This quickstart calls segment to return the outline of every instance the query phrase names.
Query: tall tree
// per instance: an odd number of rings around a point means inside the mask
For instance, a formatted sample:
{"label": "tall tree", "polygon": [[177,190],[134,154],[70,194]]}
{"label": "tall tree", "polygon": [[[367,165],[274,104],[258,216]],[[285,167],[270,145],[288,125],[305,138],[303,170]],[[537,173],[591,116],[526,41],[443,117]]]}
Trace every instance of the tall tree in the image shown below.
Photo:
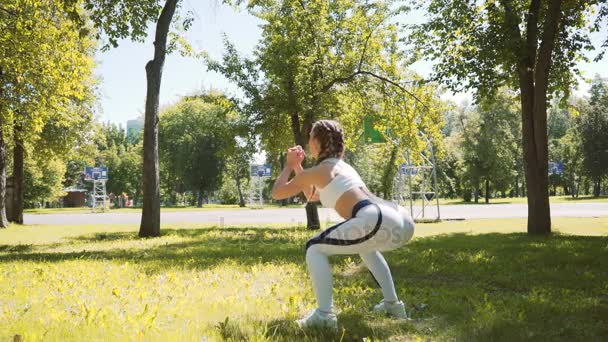
{"label": "tall tree", "polygon": [[493,99],[484,99],[478,107],[478,115],[468,121],[468,126],[465,130],[465,139],[463,146],[464,163],[467,177],[477,192],[484,187],[485,202],[489,203],[491,188],[503,192],[508,189],[516,171],[516,162],[519,142],[517,140],[517,117],[519,113],[514,107],[513,96],[501,90]]}
{"label": "tall tree", "polygon": [[123,127],[109,123],[102,125],[100,133],[102,137],[98,142],[99,154],[97,160],[97,165],[108,167],[109,177],[106,186],[108,192],[118,195],[124,192],[137,203],[142,191],[142,174],[140,171],[142,167],[142,146],[141,142],[132,143]]}
{"label": "tall tree", "polygon": [[169,29],[177,4],[178,0],[167,0],[160,14],[156,27],[154,46],[154,58],[146,64],[147,88],[143,145],[143,201],[142,216],[139,233],[140,237],[153,236],[160,236],[160,190],[158,144],[158,117],[160,87],[167,47],[167,40]]}
{"label": "tall tree", "polygon": [[522,119],[523,145],[528,203],[528,232],[532,234],[550,234],[551,222],[548,191],[547,96],[557,90],[567,93],[574,82],[578,70],[574,61],[587,59],[583,52],[593,48],[587,35],[591,29],[596,29],[600,23],[589,20],[596,5],[605,3],[603,1],[509,0],[472,2],[466,1],[433,0],[428,2],[412,2],[414,8],[425,10],[428,21],[418,25],[412,25],[408,40],[417,50],[416,54],[436,60],[434,77],[448,84],[454,90],[475,89],[479,95],[491,94],[504,83],[519,89]]}
{"label": "tall tree", "polygon": [[570,195],[574,198],[578,198],[581,179],[584,173],[583,162],[584,155],[582,151],[582,138],[577,126],[573,125],[568,130],[564,136],[559,141],[560,151],[560,158],[565,165],[563,178],[570,190]]}
{"label": "tall tree", "polygon": [[160,129],[161,153],[163,164],[170,166],[162,168],[173,175],[168,178],[175,180],[175,184],[186,190],[190,190],[197,194],[198,206],[202,205],[203,198],[218,189],[227,159],[233,155],[237,142],[234,128],[239,116],[229,107],[224,107],[200,97],[185,98],[175,105],[164,110],[160,119]]}
{"label": "tall tree", "polygon": [[584,109],[578,119],[578,128],[581,135],[583,157],[583,164],[588,175],[593,180],[593,195],[596,197],[600,195],[602,179],[608,175],[608,87],[604,81],[596,76],[591,86],[589,104]]}
{"label": "tall tree", "polygon": [[60,1],[48,0],[34,2],[17,0],[11,0],[1,5],[0,20],[0,86],[0,228],[7,225],[5,211],[6,139],[12,136],[15,142],[14,155],[14,175],[16,194],[14,200],[17,210],[10,219],[22,223],[25,143],[38,140],[43,129],[49,122],[59,125],[68,125],[71,120],[78,121],[78,114],[68,109],[84,99],[89,90],[93,64],[91,57],[95,43],[70,19],[70,14]]}
{"label": "tall tree", "polygon": [[[262,39],[256,49],[254,59],[241,58],[232,44],[226,41],[226,51],[221,62],[209,61],[209,69],[220,72],[243,90],[247,99],[244,108],[256,133],[260,136],[264,150],[276,160],[289,141],[306,148],[313,123],[320,118],[338,118],[345,110],[336,104],[338,93],[341,89],[350,87],[355,82],[375,81],[400,87],[396,71],[401,61],[396,56],[397,30],[391,20],[397,12],[392,8],[393,1],[383,2],[323,1],[276,0],[272,1],[250,1],[251,12],[262,20]],[[307,203],[308,228],[318,228],[319,221],[316,207],[311,203]]]}
{"label": "tall tree", "polygon": [[[191,25],[192,19],[188,14],[182,18],[175,13],[182,2],[178,0],[144,0],[106,1],[84,0],[86,12],[92,20],[98,36],[107,38],[108,42],[104,45],[105,49],[118,45],[118,39],[129,38],[136,41],[142,41],[146,36],[148,23],[155,23],[156,27],[154,41],[154,57],[145,66],[147,82],[143,142],[143,206],[139,234],[143,237],[160,235],[160,190],[158,148],[158,118],[159,96],[163,70],[166,54],[178,48],[184,55],[192,52],[186,41],[169,30],[173,22],[180,29],[187,30]],[[79,0],[63,0],[67,3],[73,3]],[[180,23],[177,19],[184,19]]]}

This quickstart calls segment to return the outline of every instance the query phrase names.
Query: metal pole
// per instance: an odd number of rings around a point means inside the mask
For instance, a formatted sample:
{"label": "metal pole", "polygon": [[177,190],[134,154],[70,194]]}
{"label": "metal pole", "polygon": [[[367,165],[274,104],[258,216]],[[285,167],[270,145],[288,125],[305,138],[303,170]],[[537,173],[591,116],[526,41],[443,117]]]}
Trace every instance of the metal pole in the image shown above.
{"label": "metal pole", "polygon": [[425,185],[426,179],[425,174],[425,170],[423,170],[422,175],[422,184],[421,188],[422,204],[422,217],[424,220],[425,216],[425,208],[427,199],[426,196],[426,183]]}
{"label": "metal pole", "polygon": [[434,190],[436,199],[437,207],[437,220],[440,220],[440,213],[439,196],[437,180],[436,163],[433,145],[430,141],[430,145],[431,155],[433,164],[433,168]]}
{"label": "metal pole", "polygon": [[412,188],[411,161],[409,154],[408,152],[407,161],[408,159],[408,164],[407,171],[409,182],[409,190],[410,210],[410,214],[413,220],[414,217],[413,208],[413,197]]}
{"label": "metal pole", "polygon": [[259,192],[260,204],[260,208],[263,208],[263,182],[262,177],[258,177],[259,187]]}

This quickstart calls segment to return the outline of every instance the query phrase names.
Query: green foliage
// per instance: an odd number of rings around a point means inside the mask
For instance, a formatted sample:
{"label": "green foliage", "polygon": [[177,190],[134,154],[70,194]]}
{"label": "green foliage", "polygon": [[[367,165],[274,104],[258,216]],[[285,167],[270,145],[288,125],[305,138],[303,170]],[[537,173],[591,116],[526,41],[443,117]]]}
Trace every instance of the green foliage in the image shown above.
{"label": "green foliage", "polygon": [[[465,170],[463,165],[462,152],[462,134],[458,133],[454,133],[454,134],[445,138],[444,139],[445,152],[436,160],[437,164],[437,177],[439,192],[439,196],[442,198],[454,198],[465,195],[464,182],[465,184],[464,174]],[[470,194],[470,189],[466,192]]]}
{"label": "green foliage", "polygon": [[[93,58],[96,44],[85,31],[88,22],[77,24],[72,20],[72,10],[65,7],[62,1],[49,0],[37,1],[7,0],[0,5],[0,122],[1,126],[0,139],[3,149],[6,140],[10,146],[22,142],[26,151],[24,177],[23,181],[17,174],[14,178],[15,182],[24,181],[24,198],[27,205],[56,199],[61,194],[66,168],[63,161],[81,141],[81,137],[92,121],[92,105],[94,101]],[[3,155],[0,165],[7,165]],[[1,171],[4,178],[4,166]],[[4,201],[0,206],[4,209]]]}
{"label": "green foliage", "polygon": [[3,10],[0,14],[0,83],[0,114],[4,125],[13,124],[13,119],[23,121],[24,131],[35,138],[49,124],[59,127],[66,127],[80,120],[76,107],[90,98],[90,91],[92,84],[93,55],[96,44],[87,36],[81,36],[77,27],[69,18],[69,14],[62,11],[61,2],[53,0],[32,1],[10,0],[2,5]]}
{"label": "green foliage", "polygon": [[235,180],[231,178],[224,176],[222,179],[222,183],[217,195],[218,199],[221,204],[235,204],[239,203],[239,195],[237,185]]}
{"label": "green foliage", "polygon": [[464,126],[462,147],[463,151],[463,163],[465,168],[464,177],[469,187],[473,189],[481,189],[482,182],[489,181],[494,190],[503,191],[508,190],[515,176],[517,159],[520,154],[519,122],[519,114],[516,108],[516,103],[512,94],[503,91],[499,93],[492,99],[485,99],[477,109],[478,113],[471,115]]}
{"label": "green foliage", "polygon": [[168,192],[175,191],[181,193],[187,190],[196,191],[203,195],[207,195],[219,188],[227,159],[236,158],[235,166],[235,176],[243,177],[243,163],[247,160],[242,151],[237,151],[237,142],[236,138],[241,127],[239,117],[225,97],[219,96],[214,97],[204,96],[185,97],[176,104],[164,110],[161,114],[159,126],[159,141],[164,187]]}
{"label": "green foliage", "polygon": [[33,208],[43,205],[48,201],[56,201],[59,197],[64,195],[63,186],[64,177],[66,170],[66,166],[63,160],[55,157],[47,158],[40,156],[36,156],[32,158],[26,158],[24,162],[24,201],[25,207]]}
{"label": "green foliage", "polygon": [[587,173],[596,184],[595,196],[599,196],[601,179],[608,175],[608,87],[603,80],[596,78],[592,84],[590,92],[590,98],[589,105],[585,107],[578,119],[578,129],[580,133],[582,145],[582,151],[584,156],[583,161],[584,166]]}
{"label": "green foliage", "polygon": [[371,192],[375,194],[381,194],[383,189],[383,184],[382,180],[383,172],[387,166],[386,160],[387,154],[390,154],[390,145],[386,144],[371,144],[369,145],[363,145],[350,156],[346,156],[347,161],[356,169]]}
{"label": "green foliage", "polygon": [[[499,88],[505,85],[515,88],[519,85],[517,67],[522,58],[526,58],[526,18],[531,7],[529,2],[520,0],[494,1],[490,0],[478,2],[462,1],[435,0],[426,2],[408,1],[414,9],[425,11],[428,20],[420,24],[410,24],[404,25],[411,33],[405,41],[411,53],[417,57],[435,61],[433,78],[446,83],[453,91],[458,92],[468,89],[474,89],[482,98],[494,94]],[[549,93],[559,90],[568,95],[572,86],[576,84],[576,77],[580,72],[576,66],[578,61],[589,61],[584,53],[593,49],[589,37],[593,24],[591,20],[595,7],[604,1],[569,1],[562,4],[561,15],[549,78]],[[540,1],[540,9],[537,25],[539,41],[543,35],[548,11],[549,1]],[[519,22],[513,22],[508,18],[513,18]]]}
{"label": "green foliage", "polygon": [[[103,50],[107,50],[111,47],[117,47],[119,40],[128,38],[134,41],[142,42],[147,35],[148,23],[156,21],[162,8],[161,1],[157,0],[153,0],[137,1],[133,0],[119,1],[103,1],[85,0],[83,6],[85,12],[77,12],[77,22],[82,22],[86,16],[91,20],[96,30],[95,32],[97,39],[104,38],[108,38],[108,43],[104,44]],[[64,0],[65,4],[73,3],[77,4],[80,0]]]}
{"label": "green foliage", "polygon": [[560,139],[565,136],[572,123],[572,120],[569,108],[560,108],[557,102],[553,104],[548,112],[547,126],[548,128],[548,137],[549,141],[554,140]]}
{"label": "green foliage", "polygon": [[[402,83],[412,81],[403,70],[404,59],[397,49],[397,28],[391,21],[400,10],[393,2],[315,1],[250,1],[249,6],[251,12],[262,20],[262,40],[256,48],[253,59],[241,58],[233,45],[226,41],[226,51],[221,62],[208,60],[209,69],[219,72],[238,85],[244,92],[247,101],[242,105],[255,134],[260,136],[263,149],[269,153],[271,160],[276,160],[279,153],[294,141],[305,147],[313,121],[323,118],[337,118],[347,130],[347,138],[356,142],[363,127],[362,119],[367,115],[378,113],[380,129],[390,128],[402,144],[416,145],[411,141],[419,139],[417,128],[423,127],[431,131],[435,111],[422,108],[416,97],[433,109],[434,102],[428,101],[435,95],[425,87],[404,87]],[[377,103],[379,107],[372,113],[371,103]],[[417,125],[407,125],[409,119]],[[404,106],[408,110],[403,114]]]}
{"label": "green foliage", "polygon": [[[117,47],[120,40],[127,39],[138,42],[143,42],[148,34],[148,24],[157,22],[165,1],[157,0],[148,0],[138,1],[134,0],[112,1],[78,0],[62,0],[71,11],[71,17],[76,24],[82,24],[89,19],[92,23],[96,39],[103,41],[102,51],[106,51],[113,47]],[[187,12],[174,14],[169,34],[169,41],[167,45],[167,53],[179,51],[182,56],[193,56],[198,55],[183,35],[191,26],[194,20],[192,11]],[[177,0],[177,8],[182,7],[183,1]],[[80,5],[84,11],[79,8]]]}
{"label": "green foliage", "polygon": [[136,200],[140,197],[142,189],[142,145],[140,143],[136,145],[127,144],[115,145],[107,149],[100,152],[100,165],[108,167],[109,178],[106,184],[106,190],[108,194],[112,193],[117,196],[125,192],[131,198]]}

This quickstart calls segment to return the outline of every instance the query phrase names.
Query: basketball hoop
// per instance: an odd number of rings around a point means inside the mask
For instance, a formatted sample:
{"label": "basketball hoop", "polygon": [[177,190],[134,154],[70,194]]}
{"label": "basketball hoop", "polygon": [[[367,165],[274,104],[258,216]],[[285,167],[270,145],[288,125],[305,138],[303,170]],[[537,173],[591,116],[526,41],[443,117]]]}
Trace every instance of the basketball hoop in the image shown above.
{"label": "basketball hoop", "polygon": [[106,190],[106,183],[108,179],[108,167],[85,167],[85,176],[84,180],[93,182],[92,205],[92,211],[95,212],[99,209],[102,211],[108,210],[109,206]]}

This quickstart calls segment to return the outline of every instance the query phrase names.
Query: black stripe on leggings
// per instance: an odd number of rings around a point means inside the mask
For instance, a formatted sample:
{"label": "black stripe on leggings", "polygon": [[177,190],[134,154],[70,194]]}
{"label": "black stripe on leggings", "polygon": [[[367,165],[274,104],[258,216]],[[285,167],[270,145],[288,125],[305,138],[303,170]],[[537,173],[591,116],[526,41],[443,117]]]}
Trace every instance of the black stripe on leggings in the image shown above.
{"label": "black stripe on leggings", "polygon": [[315,244],[325,244],[345,246],[358,244],[370,239],[376,234],[380,227],[382,223],[382,213],[380,207],[374,203],[370,203],[377,208],[378,215],[378,219],[376,224],[373,230],[369,233],[361,238],[350,240],[343,239],[327,238],[330,233],[338,228],[343,224],[349,221],[350,219],[342,222],[334,226],[329,228],[318,236],[314,238],[309,240],[306,245],[306,250],[311,246]]}

